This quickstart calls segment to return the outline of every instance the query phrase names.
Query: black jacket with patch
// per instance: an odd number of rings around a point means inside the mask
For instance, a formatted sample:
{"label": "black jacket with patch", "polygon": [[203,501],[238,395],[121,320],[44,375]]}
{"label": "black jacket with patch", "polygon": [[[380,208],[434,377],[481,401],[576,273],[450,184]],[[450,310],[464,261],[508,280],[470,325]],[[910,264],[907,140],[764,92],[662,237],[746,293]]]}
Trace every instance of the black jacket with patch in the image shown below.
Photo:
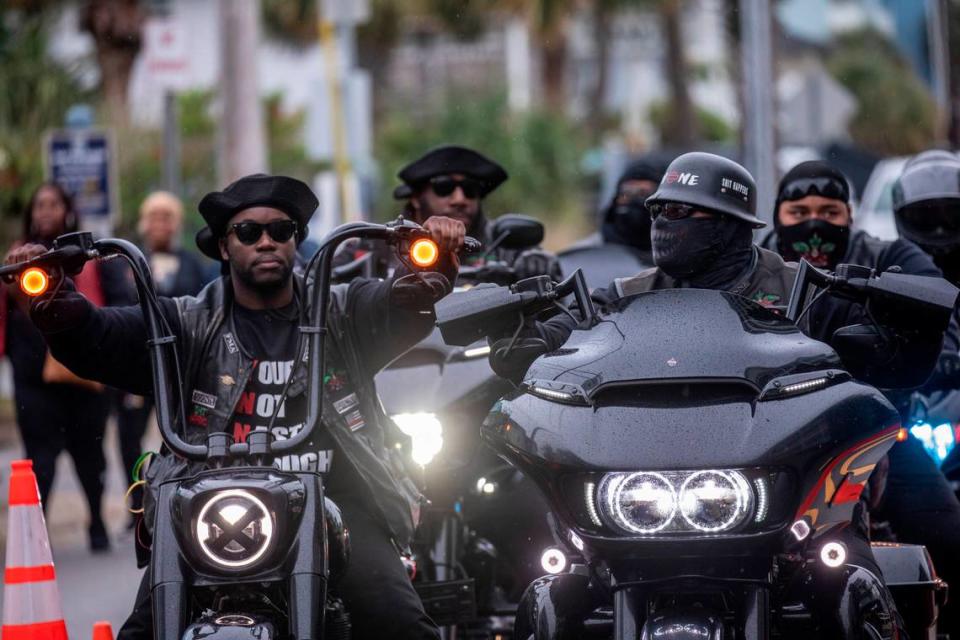
{"label": "black jacket with patch", "polygon": [[[326,428],[362,480],[361,494],[401,547],[409,543],[416,523],[421,496],[405,472],[393,445],[404,438],[384,414],[373,383],[374,374],[432,330],[434,315],[397,308],[390,304],[391,280],[357,280],[331,289],[331,308],[328,317],[328,358],[341,359],[355,387],[367,427],[354,433],[326,399],[319,428]],[[196,297],[160,298],[161,309],[177,338],[188,403],[196,391],[203,394],[204,403],[211,406],[206,414],[206,430],[175,426],[195,439],[205,437],[205,431],[225,431],[254,365],[238,346],[231,313],[232,289],[226,276],[209,283]],[[147,332],[139,306],[96,309],[91,304],[75,327],[45,335],[53,355],[77,374],[138,394],[152,394],[152,379],[146,344]],[[202,463],[189,464],[169,454],[152,464],[147,476],[150,482],[186,474],[202,467]],[[298,367],[290,386],[298,393],[305,393],[306,367]],[[309,299],[309,293],[302,279],[294,276],[299,299]],[[55,303],[47,311],[57,313]]]}

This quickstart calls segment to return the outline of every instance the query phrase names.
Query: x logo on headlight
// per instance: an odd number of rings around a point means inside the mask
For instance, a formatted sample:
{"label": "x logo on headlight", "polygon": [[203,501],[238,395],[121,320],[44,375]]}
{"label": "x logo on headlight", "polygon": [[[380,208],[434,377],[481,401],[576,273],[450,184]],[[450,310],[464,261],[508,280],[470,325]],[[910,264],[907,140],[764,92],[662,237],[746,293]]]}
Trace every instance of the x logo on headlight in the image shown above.
{"label": "x logo on headlight", "polygon": [[207,520],[209,524],[217,526],[222,532],[216,539],[207,543],[211,551],[222,551],[225,546],[234,541],[248,551],[252,550],[259,544],[259,540],[249,535],[243,531],[248,525],[264,516],[258,507],[250,507],[242,517],[232,524],[228,522],[217,511],[211,511]]}

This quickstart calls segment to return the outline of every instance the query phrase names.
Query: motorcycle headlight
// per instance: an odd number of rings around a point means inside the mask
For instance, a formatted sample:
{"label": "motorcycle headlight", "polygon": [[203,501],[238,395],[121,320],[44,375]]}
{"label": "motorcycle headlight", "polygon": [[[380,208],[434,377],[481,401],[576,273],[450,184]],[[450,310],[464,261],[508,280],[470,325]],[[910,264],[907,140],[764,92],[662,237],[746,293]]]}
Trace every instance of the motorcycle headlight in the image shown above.
{"label": "motorcycle headlight", "polygon": [[754,489],[742,472],[730,470],[704,470],[689,472],[619,472],[605,474],[597,489],[596,500],[599,511],[607,525],[623,533],[643,536],[664,533],[699,533],[714,534],[732,531],[742,524],[754,513],[757,500]]}
{"label": "motorcycle headlight", "polygon": [[411,456],[415,462],[423,466],[429,464],[440,451],[443,445],[442,424],[434,413],[420,412],[422,413],[406,413],[396,414],[391,417],[402,432],[411,438],[412,448]]}
{"label": "motorcycle headlight", "polygon": [[698,531],[710,533],[729,530],[741,522],[747,514],[747,510],[751,502],[752,492],[748,483],[741,473],[733,471],[699,471],[687,477],[682,484],[680,491],[680,513],[687,524]]}
{"label": "motorcycle headlight", "polygon": [[244,568],[254,564],[268,552],[274,540],[274,522],[273,515],[258,497],[246,490],[236,489],[216,492],[202,507],[197,518],[194,532],[198,546],[208,560],[217,566],[233,569]]}
{"label": "motorcycle headlight", "polygon": [[641,534],[655,533],[665,528],[672,522],[677,510],[677,497],[674,488],[669,480],[661,474],[641,472],[632,474],[608,474],[601,483],[599,491],[602,506],[617,527],[629,532]]}

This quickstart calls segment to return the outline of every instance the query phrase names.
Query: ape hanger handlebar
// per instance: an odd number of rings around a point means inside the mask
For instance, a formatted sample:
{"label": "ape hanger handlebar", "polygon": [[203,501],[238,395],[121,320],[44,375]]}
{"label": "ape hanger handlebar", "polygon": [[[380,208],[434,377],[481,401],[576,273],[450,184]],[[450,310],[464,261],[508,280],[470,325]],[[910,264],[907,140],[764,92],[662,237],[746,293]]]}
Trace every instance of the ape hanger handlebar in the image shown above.
{"label": "ape hanger handlebar", "polygon": [[[319,363],[308,372],[309,384],[307,419],[302,429],[290,439],[274,442],[269,430],[252,431],[243,443],[233,442],[230,433],[207,434],[207,444],[190,444],[178,433],[175,424],[186,425],[184,383],[176,346],[177,338],[162,312],[145,255],[133,243],[119,239],[94,240],[88,231],[66,234],[56,239],[51,250],[26,262],[0,267],[0,277],[18,279],[21,289],[41,304],[56,295],[65,278],[80,272],[88,261],[121,257],[131,266],[147,333],[158,425],[165,443],[177,456],[196,461],[208,461],[220,467],[231,458],[252,458],[256,464],[263,464],[268,455],[292,450],[308,439],[319,419],[322,407],[325,341],[333,255],[339,245],[349,238],[381,239],[405,254],[401,260],[415,270],[428,270],[442,258],[442,251],[432,240],[430,232],[401,218],[389,224],[351,223],[334,229],[324,240],[305,270],[307,281],[313,283],[309,304],[302,310],[301,339],[307,342],[308,362]],[[480,242],[468,237],[463,249],[474,252],[480,248]]]}

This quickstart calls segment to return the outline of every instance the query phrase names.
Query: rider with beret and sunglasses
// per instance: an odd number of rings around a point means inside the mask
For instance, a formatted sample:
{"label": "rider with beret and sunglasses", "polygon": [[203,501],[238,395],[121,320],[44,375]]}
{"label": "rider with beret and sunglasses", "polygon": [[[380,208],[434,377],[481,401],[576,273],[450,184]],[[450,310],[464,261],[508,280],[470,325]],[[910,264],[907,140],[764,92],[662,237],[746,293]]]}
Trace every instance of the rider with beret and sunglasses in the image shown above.
{"label": "rider with beret and sunglasses", "polygon": [[[279,469],[323,473],[325,493],[339,505],[351,534],[352,560],[334,588],[352,614],[352,638],[439,639],[438,629],[425,612],[397,552],[410,544],[422,498],[392,452],[398,439],[394,424],[384,415],[373,385],[373,376],[390,361],[430,333],[433,326],[433,303],[451,290],[457,274],[456,252],[466,236],[463,222],[438,215],[423,224],[447,256],[433,273],[405,274],[401,269],[389,279],[358,279],[331,289],[324,402],[321,425],[299,449],[272,461]],[[176,426],[190,442],[204,442],[209,431],[226,432],[242,443],[251,430],[271,429],[274,439],[289,439],[301,429],[306,416],[306,370],[299,340],[300,303],[310,299],[310,284],[293,271],[296,250],[319,203],[307,185],[294,178],[256,174],[202,198],[198,209],[208,225],[196,235],[201,252],[221,263],[223,275],[194,296],[160,298],[161,311],[177,337],[183,365],[187,424]],[[97,309],[75,291],[64,291],[31,315],[57,358],[78,374],[140,395],[152,389],[144,320],[139,306]],[[146,578],[137,596],[134,611],[117,636],[119,640],[152,639],[151,596]],[[197,470],[169,453],[153,459],[147,473],[148,487],[158,487],[160,481]],[[7,263],[24,261],[46,250],[43,246],[27,245],[8,254]],[[138,540],[149,534],[153,500],[147,500],[146,529],[138,533]],[[279,409],[274,404],[289,390]]]}
{"label": "rider with beret and sunglasses", "polygon": [[[432,149],[400,170],[397,175],[403,183],[394,189],[393,198],[406,202],[401,213],[408,219],[421,224],[435,216],[442,216],[457,220],[464,224],[468,235],[488,245],[493,241],[489,230],[490,224],[483,210],[483,199],[508,179],[508,174],[502,166],[479,152],[463,146],[447,145]],[[510,261],[520,278],[547,273],[559,275],[559,263],[553,255],[538,249],[531,249],[518,255],[508,255],[505,250],[497,251],[497,257]],[[341,266],[373,251],[375,258],[374,272],[379,275],[387,275],[397,266],[394,257],[379,241],[343,245],[334,265]],[[466,266],[476,266],[486,257],[482,254],[464,257]]]}

